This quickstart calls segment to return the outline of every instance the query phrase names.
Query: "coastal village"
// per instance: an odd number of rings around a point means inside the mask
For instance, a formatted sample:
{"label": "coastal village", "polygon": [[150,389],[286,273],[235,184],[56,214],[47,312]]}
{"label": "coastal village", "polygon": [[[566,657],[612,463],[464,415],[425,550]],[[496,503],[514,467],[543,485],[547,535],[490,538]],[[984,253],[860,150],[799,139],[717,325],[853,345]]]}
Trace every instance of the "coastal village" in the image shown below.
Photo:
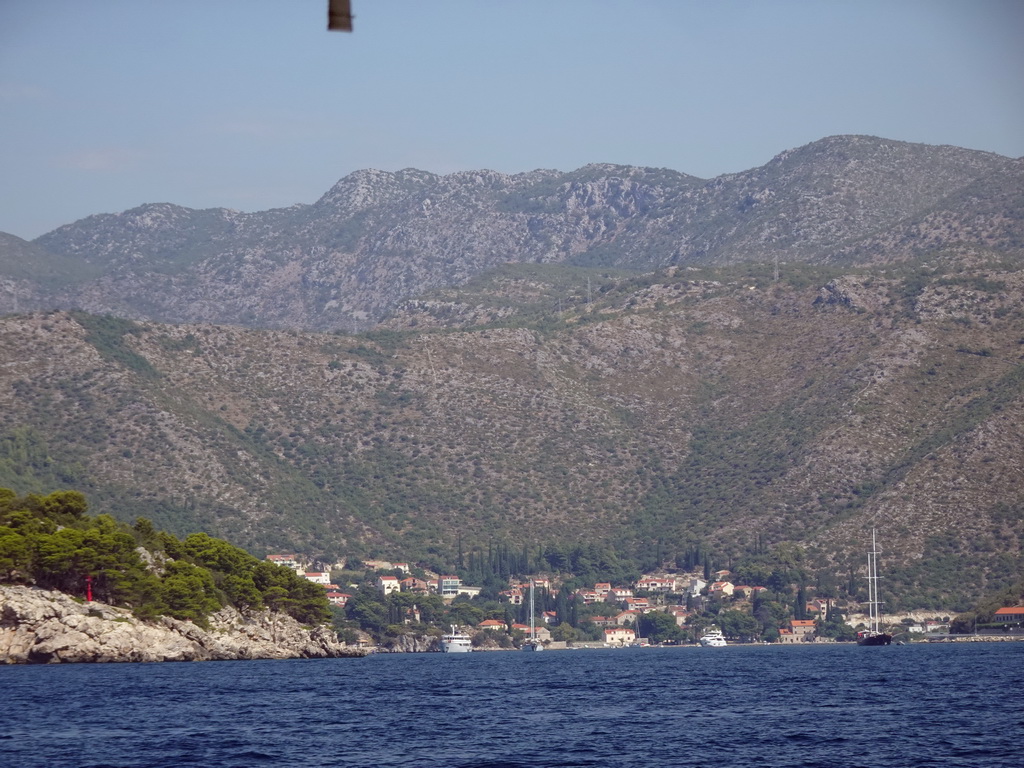
{"label": "coastal village", "polygon": [[[575,607],[582,632],[567,632],[557,610],[536,610],[534,625],[511,618],[524,615],[523,607],[529,602],[530,586],[547,598],[557,597],[563,586],[550,575],[538,574],[522,579],[513,579],[496,595],[503,610],[460,628],[484,643],[502,635],[519,639],[531,635],[551,649],[579,645],[618,647],[653,644],[659,639],[644,636],[641,628],[653,626],[662,629],[660,642],[673,645],[694,642],[706,630],[721,630],[730,642],[768,642],[754,630],[753,611],[758,599],[770,591],[766,586],[733,583],[729,570],[717,570],[705,578],[703,572],[673,573],[667,570],[643,575],[633,583],[621,585],[603,581],[564,595]],[[322,586],[331,605],[344,610],[359,589],[374,589],[381,600],[400,595],[440,598],[443,605],[479,601],[483,587],[465,583],[457,575],[436,573],[401,562],[368,559],[356,564],[336,563],[329,566],[293,553],[267,555],[267,561],[289,568],[310,581]],[[865,626],[868,618],[859,604],[838,604],[833,600],[811,596],[806,602],[801,617],[781,620],[769,641],[779,643],[826,643],[854,639],[857,631]],[[949,633],[949,618],[917,612],[883,617],[883,623],[912,638]],[[406,601],[400,623],[406,626],[422,625],[422,616],[417,603]],[[365,573],[362,583],[337,584],[331,574],[351,573],[355,564]],[[1024,621],[1024,608],[1003,610],[998,618],[1008,625]],[[725,615],[750,617],[748,621],[727,621]],[[833,632],[821,632],[826,621],[832,621]],[[837,622],[846,628],[835,632]],[[679,630],[665,633],[665,626]]]}

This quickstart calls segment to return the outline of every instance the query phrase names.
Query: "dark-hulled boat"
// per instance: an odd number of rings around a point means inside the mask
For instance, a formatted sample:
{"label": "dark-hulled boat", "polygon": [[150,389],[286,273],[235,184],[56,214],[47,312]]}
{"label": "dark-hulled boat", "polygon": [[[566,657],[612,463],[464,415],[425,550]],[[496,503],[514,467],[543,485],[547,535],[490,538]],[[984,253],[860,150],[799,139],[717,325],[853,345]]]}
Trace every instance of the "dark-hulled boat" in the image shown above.
{"label": "dark-hulled boat", "polygon": [[868,588],[869,624],[868,628],[857,633],[857,644],[865,646],[873,646],[890,645],[892,641],[892,635],[881,631],[879,624],[879,615],[881,602],[879,597],[877,563],[879,554],[876,543],[875,530],[872,528],[872,546],[868,554]]}

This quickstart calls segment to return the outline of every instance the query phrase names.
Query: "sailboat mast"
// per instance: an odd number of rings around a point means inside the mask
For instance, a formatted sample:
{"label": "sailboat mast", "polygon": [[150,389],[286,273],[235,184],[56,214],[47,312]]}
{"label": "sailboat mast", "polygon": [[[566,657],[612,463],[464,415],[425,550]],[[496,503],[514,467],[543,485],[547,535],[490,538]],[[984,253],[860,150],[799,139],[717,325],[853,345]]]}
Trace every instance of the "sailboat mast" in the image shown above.
{"label": "sailboat mast", "polygon": [[880,607],[882,603],[880,597],[878,567],[879,552],[877,546],[876,532],[873,527],[871,547],[868,553],[868,570],[867,574],[868,590],[869,624],[868,629],[858,633],[857,640],[859,645],[873,646],[890,645],[892,640],[892,635],[880,631]]}
{"label": "sailboat mast", "polygon": [[531,577],[530,584],[530,633],[531,641],[535,639],[534,599],[534,581]]}
{"label": "sailboat mast", "polygon": [[876,542],[876,531],[872,528],[872,547],[868,554],[868,576],[869,598],[869,623],[871,631],[875,632],[879,632],[879,593],[878,589],[877,560],[878,554]]}

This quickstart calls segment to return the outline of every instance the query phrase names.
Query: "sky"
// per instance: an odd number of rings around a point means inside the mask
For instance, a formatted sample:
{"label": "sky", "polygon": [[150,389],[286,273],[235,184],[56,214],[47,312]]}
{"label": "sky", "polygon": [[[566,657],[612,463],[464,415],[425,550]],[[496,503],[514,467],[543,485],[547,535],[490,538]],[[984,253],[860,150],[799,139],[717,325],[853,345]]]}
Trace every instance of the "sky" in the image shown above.
{"label": "sky", "polygon": [[780,152],[835,134],[865,134],[906,141],[960,146],[1019,158],[1024,151],[1024,0],[614,0],[353,0],[354,32],[326,31],[326,0],[0,0],[0,231],[30,239],[91,214],[117,212],[152,202],[253,211],[315,201],[343,176],[360,169],[416,168],[441,174],[480,168],[514,174],[539,168],[569,171],[594,162],[668,168],[706,178],[761,166]]}

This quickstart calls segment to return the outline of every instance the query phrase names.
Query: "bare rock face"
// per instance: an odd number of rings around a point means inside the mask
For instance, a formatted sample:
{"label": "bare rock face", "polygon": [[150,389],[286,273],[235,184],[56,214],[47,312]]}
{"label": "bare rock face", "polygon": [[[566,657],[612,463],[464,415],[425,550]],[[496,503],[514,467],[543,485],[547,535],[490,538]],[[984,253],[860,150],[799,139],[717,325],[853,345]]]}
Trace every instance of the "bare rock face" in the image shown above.
{"label": "bare rock face", "polygon": [[377,650],[381,652],[396,653],[413,653],[436,652],[441,651],[440,638],[427,635],[401,635]]}
{"label": "bare rock face", "polygon": [[289,617],[267,611],[242,612],[226,607],[211,618],[209,631],[190,622],[164,617],[153,623],[140,621],[127,610],[96,602],[82,604],[62,593],[20,586],[0,586],[0,662],[11,663],[201,661],[209,660],[360,657],[364,652],[341,644],[327,627],[305,628]]}

